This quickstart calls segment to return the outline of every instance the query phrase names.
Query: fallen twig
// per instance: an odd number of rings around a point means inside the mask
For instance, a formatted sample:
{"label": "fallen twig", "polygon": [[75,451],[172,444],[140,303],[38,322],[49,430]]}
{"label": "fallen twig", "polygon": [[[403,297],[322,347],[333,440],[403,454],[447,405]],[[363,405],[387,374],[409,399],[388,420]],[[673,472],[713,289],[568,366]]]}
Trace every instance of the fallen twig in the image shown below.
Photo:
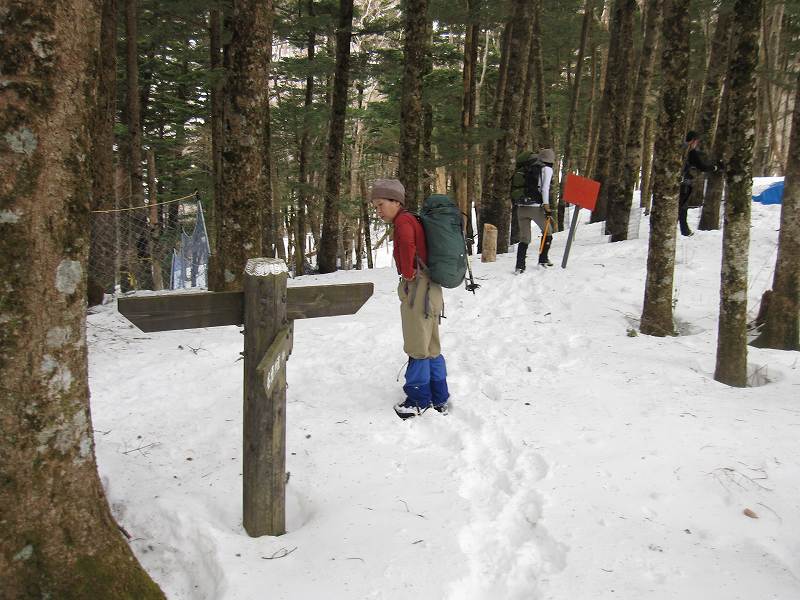
{"label": "fallen twig", "polygon": [[298,548],[295,547],[288,551],[286,548],[281,548],[277,550],[270,556],[262,556],[261,558],[265,560],[273,560],[283,558],[287,556],[293,552]]}

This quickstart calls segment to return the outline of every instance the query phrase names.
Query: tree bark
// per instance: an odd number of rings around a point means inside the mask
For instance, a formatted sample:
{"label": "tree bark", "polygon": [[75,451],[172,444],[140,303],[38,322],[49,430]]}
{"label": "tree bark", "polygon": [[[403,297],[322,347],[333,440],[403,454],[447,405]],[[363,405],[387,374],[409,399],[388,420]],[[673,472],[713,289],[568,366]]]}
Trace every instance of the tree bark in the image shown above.
{"label": "tree bark", "polygon": [[92,189],[90,136],[94,123],[100,40],[100,3],[83,0],[46,1],[4,2],[0,17],[4,85],[0,89],[0,165],[0,307],[0,457],[0,513],[3,519],[0,540],[0,568],[3,597],[23,600],[45,598],[78,598],[163,599],[163,594],[139,565],[111,516],[97,471],[89,403],[85,322],[90,198]]}
{"label": "tree bark", "polygon": [[210,219],[212,226],[212,231],[210,237],[210,244],[212,252],[216,252],[217,246],[216,242],[220,224],[224,190],[222,184],[223,180],[222,171],[223,160],[222,156],[224,129],[224,72],[222,68],[222,41],[221,10],[213,7],[210,12],[210,63],[211,73],[210,92],[211,124],[213,201]]}
{"label": "tree bark", "polygon": [[[568,172],[573,169],[573,162],[572,149],[576,123],[581,81],[583,72],[583,66],[594,8],[595,0],[585,0],[580,42],[578,51],[570,101],[570,106],[564,138],[564,148],[562,162],[562,188],[559,197],[563,199],[563,183]],[[563,203],[560,203],[558,216],[559,228],[563,229],[564,210]]]}
{"label": "tree bark", "polygon": [[147,155],[148,198],[149,210],[149,252],[151,259],[151,269],[153,285],[154,290],[164,290],[163,275],[161,266],[162,258],[162,253],[159,247],[160,227],[159,219],[157,186],[156,181],[156,166],[154,150],[152,146],[148,148]]}
{"label": "tree bark", "polygon": [[[704,201],[699,226],[699,230],[718,230],[720,226],[720,210],[725,184],[725,175],[722,169],[708,174]],[[713,151],[714,157],[719,158],[728,156],[727,144],[728,140],[728,128],[729,94],[730,86],[726,83],[723,90],[719,115],[715,136]]]}
{"label": "tree bark", "polygon": [[[131,189],[130,206],[137,207],[144,207],[144,198],[142,148],[142,135],[138,56],[138,0],[125,0],[126,32],[127,113],[128,119],[128,165]],[[137,289],[152,289],[152,279],[148,253],[149,239],[147,228],[147,216],[144,209],[129,210],[123,217],[127,220],[132,242],[128,248],[127,265],[134,275]]]}
{"label": "tree bark", "polygon": [[482,208],[482,223],[494,225],[498,229],[497,252],[504,253],[508,251],[511,208],[509,196],[509,183],[513,174],[516,125],[519,121],[522,98],[521,90],[524,80],[520,75],[520,67],[530,42],[530,28],[526,25],[530,22],[532,7],[532,0],[515,0],[512,22],[511,40],[509,46],[508,71],[500,123],[501,136],[497,142],[495,154],[493,158],[493,174],[490,188]]}
{"label": "tree bark", "polygon": [[[721,3],[717,13],[717,23],[712,41],[709,61],[706,73],[703,97],[695,125],[695,129],[704,137],[709,148],[714,147],[717,128],[718,116],[722,95],[722,87],[728,62],[731,34],[731,8],[729,4]],[[704,190],[704,181],[708,178],[705,173],[700,172],[695,176],[694,181],[690,206],[701,206],[703,202]]]}
{"label": "tree bark", "polygon": [[633,54],[633,29],[636,0],[615,0],[611,31],[612,39],[606,76],[606,82],[601,111],[600,130],[594,178],[602,183],[596,206],[590,221],[596,222],[610,219],[605,232],[612,234],[613,241],[626,233],[631,199],[621,198],[622,189],[621,167],[625,162],[625,150],[630,110],[631,58]]}
{"label": "tree bark", "polygon": [[687,87],[689,60],[689,0],[665,0],[662,35],[663,49],[661,58],[662,92],[654,156],[653,208],[651,213],[645,294],[640,328],[642,333],[657,336],[673,335],[675,331],[673,319],[673,289],[676,237],[676,224],[678,213],[678,185],[682,164],[681,144],[687,105]]}
{"label": "tree bark", "polygon": [[423,86],[422,81],[422,73],[425,66],[425,57],[428,51],[428,0],[406,0],[405,5],[404,24],[404,67],[402,91],[400,123],[400,151],[398,177],[405,187],[406,205],[407,210],[416,210],[418,206],[419,184],[419,159],[422,117]]}
{"label": "tree bark", "polygon": [[[309,179],[308,174],[308,159],[311,141],[310,129],[311,125],[311,112],[313,104],[314,86],[314,78],[310,71],[315,59],[316,31],[312,25],[307,33],[307,57],[309,65],[309,73],[306,78],[306,82],[303,119],[299,155],[299,177],[298,202],[296,216],[296,232],[295,271],[296,275],[303,275],[304,271],[306,219],[305,214],[307,204]],[[307,0],[308,17],[314,17],[314,0]]]}
{"label": "tree bark", "polygon": [[352,34],[353,0],[340,0],[339,9],[339,19],[336,35],[336,58],[332,97],[332,106],[326,157],[325,192],[322,234],[318,256],[320,273],[328,273],[336,271],[337,244],[339,233],[338,220],[342,153],[347,102],[350,56],[350,43]]}
{"label": "tree bark", "polygon": [[265,205],[270,196],[269,183],[269,164],[264,158],[268,95],[268,79],[271,45],[272,0],[234,0],[231,12],[225,14],[226,28],[231,34],[230,42],[224,50],[226,69],[224,116],[223,185],[223,204],[215,267],[219,272],[213,279],[219,286],[216,291],[241,290],[245,265],[248,259],[263,256],[264,227],[268,223]]}
{"label": "tree bark", "polygon": [[550,124],[546,109],[545,87],[542,48],[542,33],[541,29],[542,9],[542,0],[534,0],[532,30],[530,45],[530,54],[533,60],[529,68],[533,69],[533,79],[535,86],[534,135],[533,139],[541,148],[553,148],[554,141]]}
{"label": "tree bark", "polygon": [[[117,0],[104,0],[102,4],[99,63],[97,73],[97,96],[93,118],[92,155],[92,210],[111,210],[115,209],[114,174],[114,125],[116,114],[116,68]],[[116,213],[93,213],[91,220],[91,243],[88,269],[90,286],[97,285],[106,293],[113,293],[115,282],[114,249]]]}
{"label": "tree bark", "polygon": [[659,32],[661,26],[662,8],[663,0],[654,0],[648,5],[641,57],[631,111],[624,165],[622,171],[622,185],[619,193],[610,197],[610,206],[608,228],[612,235],[611,241],[619,241],[627,239],[631,200],[642,162],[642,150],[646,117],[647,102],[650,90],[650,84],[655,65]]}
{"label": "tree bark", "polygon": [[642,179],[640,191],[640,206],[645,209],[645,214],[649,215],[651,211],[653,157],[655,128],[653,117],[647,116],[644,134],[644,146],[642,152]]}
{"label": "tree bark", "polygon": [[[794,114],[789,147],[789,158],[786,169],[785,186],[782,201],[778,250],[771,294],[762,329],[753,346],[786,350],[800,350],[800,76],[798,76],[794,104]],[[762,298],[762,307],[766,304]]]}
{"label": "tree bark", "polygon": [[730,84],[730,98],[728,110],[728,136],[731,153],[726,172],[727,197],[725,203],[719,316],[715,380],[737,387],[745,387],[747,383],[747,295],[752,179],[752,166],[754,142],[754,113],[756,106],[756,72],[759,50],[758,28],[763,0],[736,0],[733,25],[735,46],[727,72],[727,80]]}

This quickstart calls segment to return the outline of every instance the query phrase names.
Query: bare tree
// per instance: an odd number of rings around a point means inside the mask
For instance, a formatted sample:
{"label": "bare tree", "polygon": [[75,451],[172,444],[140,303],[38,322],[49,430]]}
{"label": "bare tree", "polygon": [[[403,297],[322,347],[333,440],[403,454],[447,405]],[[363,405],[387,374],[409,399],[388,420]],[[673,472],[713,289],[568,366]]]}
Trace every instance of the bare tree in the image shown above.
{"label": "bare tree", "polygon": [[231,10],[225,13],[226,30],[230,32],[230,43],[223,48],[226,75],[224,87],[224,120],[223,185],[222,204],[216,208],[222,213],[219,219],[220,229],[217,235],[217,253],[212,265],[212,276],[208,283],[218,290],[241,290],[244,269],[247,259],[262,256],[264,238],[270,212],[265,206],[272,196],[269,187],[269,163],[265,156],[265,137],[268,133],[268,76],[271,50],[272,0],[234,0]]}
{"label": "bare tree", "polygon": [[731,152],[726,172],[727,192],[724,215],[720,299],[715,380],[734,386],[743,387],[747,386],[747,283],[750,225],[753,150],[755,142],[754,128],[756,101],[756,69],[759,51],[759,29],[763,0],[737,0],[734,9],[733,25],[735,45],[727,71],[727,80],[730,90],[728,113],[728,135]]}
{"label": "bare tree", "polygon": [[509,183],[513,174],[517,127],[519,121],[523,96],[521,91],[526,79],[520,74],[523,57],[527,56],[530,41],[532,5],[533,0],[514,0],[512,20],[507,26],[510,30],[510,40],[508,45],[507,76],[499,125],[502,135],[497,142],[489,170],[492,175],[486,199],[482,206],[482,223],[490,223],[498,228],[497,253],[503,253],[508,251],[511,209]]}
{"label": "bare tree", "polygon": [[786,170],[785,185],[781,209],[781,220],[778,247],[778,252],[771,291],[767,291],[762,298],[761,318],[763,322],[763,328],[757,339],[753,342],[753,346],[790,350],[800,350],[800,138],[800,75],[796,87],[793,121],[789,146],[789,158]]}
{"label": "bare tree", "polygon": [[404,20],[405,24],[404,43],[404,67],[400,122],[400,156],[398,177],[405,187],[406,199],[406,207],[410,210],[415,210],[418,205],[419,183],[419,157],[422,121],[422,73],[425,66],[425,58],[428,48],[428,0],[406,0],[405,5]]}
{"label": "bare tree", "polygon": [[89,214],[92,185],[89,135],[92,131],[100,38],[100,1],[65,0],[56,4],[44,0],[0,4],[3,53],[0,58],[4,84],[0,89],[0,165],[0,307],[0,486],[2,598],[106,598],[163,599],[163,594],[139,565],[112,518],[97,471],[89,403],[85,323]]}
{"label": "bare tree", "polygon": [[336,59],[332,98],[331,118],[329,126],[325,181],[325,193],[323,223],[319,254],[320,273],[328,273],[336,271],[336,262],[339,233],[339,204],[342,151],[344,139],[345,122],[350,65],[350,45],[352,34],[353,8],[353,0],[340,0],[338,25],[336,33]]}
{"label": "bare tree", "polygon": [[609,212],[608,230],[612,232],[612,241],[620,241],[627,238],[631,199],[642,162],[642,151],[645,134],[645,125],[650,85],[654,69],[661,24],[661,15],[663,0],[654,0],[647,5],[645,32],[638,74],[633,99],[624,163],[622,170],[622,185],[618,195],[610,199],[612,207]]}
{"label": "bare tree", "polygon": [[678,212],[678,185],[682,164],[681,146],[687,103],[687,81],[689,61],[689,0],[665,0],[662,35],[663,47],[661,58],[662,90],[654,154],[653,185],[653,207],[650,218],[650,227],[645,294],[640,328],[643,334],[662,336],[674,334],[673,309],[673,287],[676,240],[676,223]]}

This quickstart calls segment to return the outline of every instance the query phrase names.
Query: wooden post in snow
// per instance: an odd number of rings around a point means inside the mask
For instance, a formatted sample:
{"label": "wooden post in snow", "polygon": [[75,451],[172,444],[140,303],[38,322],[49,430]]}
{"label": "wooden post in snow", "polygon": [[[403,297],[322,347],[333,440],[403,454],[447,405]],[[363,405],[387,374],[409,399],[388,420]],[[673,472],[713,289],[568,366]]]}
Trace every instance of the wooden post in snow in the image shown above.
{"label": "wooden post in snow", "polygon": [[486,223],[484,226],[482,242],[482,247],[481,262],[496,262],[497,242],[498,231],[496,226]]}
{"label": "wooden post in snow", "polygon": [[285,534],[285,452],[286,430],[286,360],[290,351],[291,334],[287,313],[287,289],[288,269],[282,260],[270,258],[248,259],[243,281],[244,303],[244,371],[243,450],[243,525],[250,536],[270,535],[275,536]]}

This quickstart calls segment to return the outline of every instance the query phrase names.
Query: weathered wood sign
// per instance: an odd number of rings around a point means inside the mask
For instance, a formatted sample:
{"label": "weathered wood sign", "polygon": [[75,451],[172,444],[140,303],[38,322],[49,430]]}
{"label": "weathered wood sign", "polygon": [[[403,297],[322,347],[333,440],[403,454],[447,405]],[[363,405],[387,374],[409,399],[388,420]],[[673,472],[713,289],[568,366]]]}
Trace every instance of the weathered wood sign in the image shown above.
{"label": "weathered wood sign", "polygon": [[243,524],[250,537],[285,534],[285,512],[286,364],[293,347],[293,320],[298,319],[350,314],[356,313],[373,293],[373,283],[364,283],[287,288],[288,271],[282,259],[258,258],[247,261],[242,292],[215,292],[124,298],[118,300],[118,311],[144,332],[244,324],[244,357]]}

